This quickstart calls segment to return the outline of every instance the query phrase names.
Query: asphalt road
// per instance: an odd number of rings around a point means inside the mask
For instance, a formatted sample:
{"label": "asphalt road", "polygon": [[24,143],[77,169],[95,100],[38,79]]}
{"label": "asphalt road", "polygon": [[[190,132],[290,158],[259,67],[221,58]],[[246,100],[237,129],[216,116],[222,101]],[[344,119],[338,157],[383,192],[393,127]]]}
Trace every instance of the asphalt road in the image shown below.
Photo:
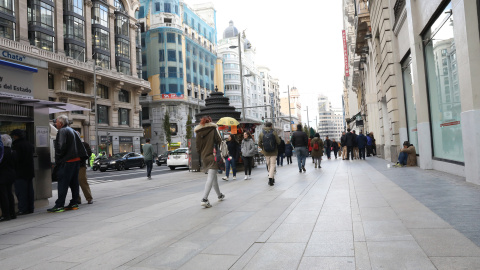
{"label": "asphalt road", "polygon": [[[126,180],[134,178],[143,177],[147,178],[146,173],[146,167],[142,169],[137,167],[122,171],[112,170],[108,170],[104,172],[94,171],[87,167],[87,180],[90,185],[93,185],[108,182]],[[154,163],[152,171],[152,177],[174,173],[179,171],[188,170],[188,167],[182,168],[176,168],[175,170],[171,170],[166,165],[158,166]],[[57,189],[57,183],[53,181],[52,185],[52,189],[55,190]]]}

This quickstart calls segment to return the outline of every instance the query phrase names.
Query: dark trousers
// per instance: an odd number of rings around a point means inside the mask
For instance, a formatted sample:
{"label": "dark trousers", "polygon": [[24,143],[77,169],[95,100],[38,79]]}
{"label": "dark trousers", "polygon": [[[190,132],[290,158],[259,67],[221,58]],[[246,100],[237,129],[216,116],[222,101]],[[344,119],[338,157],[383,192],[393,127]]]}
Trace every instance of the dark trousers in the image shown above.
{"label": "dark trousers", "polygon": [[332,150],[334,151],[334,156],[336,160],[337,156],[338,150],[334,150],[336,149]]}
{"label": "dark trousers", "polygon": [[366,148],[367,151],[366,156],[371,156],[373,153],[373,146],[371,145],[367,145]]}
{"label": "dark trousers", "polygon": [[406,165],[407,164],[408,154],[404,152],[400,152],[398,159],[398,162],[403,165]]}
{"label": "dark trousers", "polygon": [[13,184],[0,184],[0,203],[2,214],[3,217],[7,220],[11,219],[16,217],[15,208],[14,198],[12,188]]}
{"label": "dark trousers", "polygon": [[153,160],[145,160],[145,163],[147,167],[147,177],[151,177],[151,173],[153,166]]}
{"label": "dark trousers", "polygon": [[353,159],[353,146],[347,146],[347,159]]}
{"label": "dark trousers", "polygon": [[332,148],[329,147],[325,148],[327,157],[329,160],[331,156],[331,149]]}
{"label": "dark trousers", "polygon": [[57,172],[58,178],[58,188],[57,186],[58,194],[58,198],[55,203],[55,207],[64,207],[65,205],[66,198],[68,191],[69,186],[72,194],[72,198],[70,201],[70,205],[78,204],[79,192],[79,183],[78,179],[80,164],[80,162],[66,162],[59,165],[58,174]]}
{"label": "dark trousers", "polygon": [[292,156],[286,156],[287,164],[291,164],[292,162]]}
{"label": "dark trousers", "polygon": [[19,212],[29,213],[33,213],[34,209],[34,197],[33,180],[34,179],[30,178],[31,179],[17,178],[14,184],[15,188],[15,193],[17,197],[18,201],[18,208]]}
{"label": "dark trousers", "polygon": [[243,159],[245,174],[246,175],[251,175],[252,166],[253,158],[254,157],[245,157],[244,155]]}
{"label": "dark trousers", "polygon": [[361,148],[359,146],[359,159],[365,159],[365,147]]}
{"label": "dark trousers", "polygon": [[279,165],[283,166],[283,164],[284,154],[277,154],[277,166],[281,166]]}

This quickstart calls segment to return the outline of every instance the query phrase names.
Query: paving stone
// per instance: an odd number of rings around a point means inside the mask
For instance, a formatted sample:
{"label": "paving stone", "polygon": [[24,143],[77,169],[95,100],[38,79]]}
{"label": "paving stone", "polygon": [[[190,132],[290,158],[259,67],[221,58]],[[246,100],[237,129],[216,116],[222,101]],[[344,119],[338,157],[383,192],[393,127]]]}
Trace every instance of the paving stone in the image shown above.
{"label": "paving stone", "polygon": [[289,223],[283,223],[278,227],[268,240],[268,242],[273,242],[296,243],[304,243],[308,242],[313,230],[314,224],[310,224],[296,223],[295,224]]}
{"label": "paving stone", "polygon": [[302,243],[265,243],[244,268],[253,270],[257,269],[261,270],[268,269],[274,269],[278,270],[283,269],[288,270],[297,268],[301,260],[306,244]]}
{"label": "paving stone", "polygon": [[308,242],[305,252],[303,256],[310,256],[331,257],[352,257],[355,255],[354,250],[354,246],[353,242]]}
{"label": "paving stone", "polygon": [[446,257],[458,257],[462,256],[471,257],[480,257],[480,248],[477,246],[470,240],[454,229],[411,229],[412,235],[428,256],[437,257],[445,256]]}
{"label": "paving stone", "polygon": [[368,250],[366,242],[360,242],[356,241],[355,243],[354,241],[355,259],[355,263],[356,269],[360,269],[364,270],[371,269],[370,259]]}
{"label": "paving stone", "polygon": [[466,257],[460,256],[462,257],[430,257],[431,260],[437,268],[439,270],[465,269],[479,269],[480,267],[480,257]]}
{"label": "paving stone", "polygon": [[190,260],[185,264],[178,269],[185,270],[203,270],[224,269],[228,269],[235,263],[239,256],[227,255],[200,254],[198,254]]}
{"label": "paving stone", "polygon": [[429,259],[420,247],[415,241],[398,241],[380,242],[368,241],[367,245],[372,269],[419,269],[423,270],[436,269]]}
{"label": "paving stone", "polygon": [[310,257],[304,256],[298,268],[299,270],[322,269],[333,269],[352,270],[356,269],[354,257]]}
{"label": "paving stone", "polygon": [[364,221],[363,226],[365,237],[367,241],[397,241],[401,240],[405,241],[414,240],[410,233],[403,224],[400,220],[395,221],[391,220],[389,221]]}

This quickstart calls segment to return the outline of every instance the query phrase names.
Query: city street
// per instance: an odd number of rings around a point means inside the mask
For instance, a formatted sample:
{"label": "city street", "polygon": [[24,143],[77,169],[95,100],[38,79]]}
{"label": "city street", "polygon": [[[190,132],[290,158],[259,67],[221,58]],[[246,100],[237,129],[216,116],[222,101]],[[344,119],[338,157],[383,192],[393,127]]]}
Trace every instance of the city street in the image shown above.
{"label": "city street", "polygon": [[[94,205],[81,205],[79,210],[60,213],[47,213],[45,208],[37,209],[33,215],[21,216],[15,220],[0,223],[0,264],[2,269],[477,269],[480,264],[480,210],[480,187],[466,182],[463,178],[436,171],[428,171],[417,168],[389,168],[385,160],[374,157],[362,161],[323,160],[321,169],[314,169],[311,159],[307,159],[306,173],[299,173],[294,159],[294,164],[277,168],[276,182],[273,187],[268,186],[265,165],[261,165],[252,172],[252,180],[243,181],[243,173],[239,172],[235,181],[219,181],[221,191],[227,198],[219,203],[213,190],[208,198],[214,207],[206,209],[200,206],[206,175],[185,170],[171,171],[166,167],[155,167],[156,173],[150,181],[139,170],[91,174]],[[141,177],[126,179],[121,174],[135,175],[138,171]],[[51,207],[57,195],[55,190],[50,201]]]}

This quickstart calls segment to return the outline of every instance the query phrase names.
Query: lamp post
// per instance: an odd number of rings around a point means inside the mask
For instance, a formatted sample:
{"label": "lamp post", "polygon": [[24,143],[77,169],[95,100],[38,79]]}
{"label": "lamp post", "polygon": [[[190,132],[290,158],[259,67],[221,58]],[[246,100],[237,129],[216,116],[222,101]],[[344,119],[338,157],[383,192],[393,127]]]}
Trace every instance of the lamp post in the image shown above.
{"label": "lamp post", "polygon": [[290,122],[289,124],[290,130],[289,128],[290,132],[290,136],[291,136],[292,130],[292,124],[291,109],[291,105],[290,94],[289,85],[287,85],[288,96],[288,100],[289,114],[289,118]]}
{"label": "lamp post", "polygon": [[310,133],[309,117],[308,110],[308,106],[306,106],[307,110],[306,108],[307,116],[307,125],[308,133]]}
{"label": "lamp post", "polygon": [[[96,61],[94,58],[93,62],[93,66],[94,86],[94,96],[95,116],[95,128],[96,148],[96,156],[98,156],[99,152],[99,147],[100,141],[98,137],[98,122],[99,116],[97,104],[97,91],[96,72],[97,68],[96,65]],[[101,70],[100,66],[97,70]]]}
{"label": "lamp post", "polygon": [[[244,96],[243,77],[242,53],[241,55],[241,41],[240,32],[238,35],[238,46],[233,45],[228,47],[231,49],[233,49],[238,47],[239,58],[240,78],[241,95],[242,103],[242,121],[245,121],[245,113]],[[248,74],[244,76],[247,77],[252,76],[252,74]]]}

